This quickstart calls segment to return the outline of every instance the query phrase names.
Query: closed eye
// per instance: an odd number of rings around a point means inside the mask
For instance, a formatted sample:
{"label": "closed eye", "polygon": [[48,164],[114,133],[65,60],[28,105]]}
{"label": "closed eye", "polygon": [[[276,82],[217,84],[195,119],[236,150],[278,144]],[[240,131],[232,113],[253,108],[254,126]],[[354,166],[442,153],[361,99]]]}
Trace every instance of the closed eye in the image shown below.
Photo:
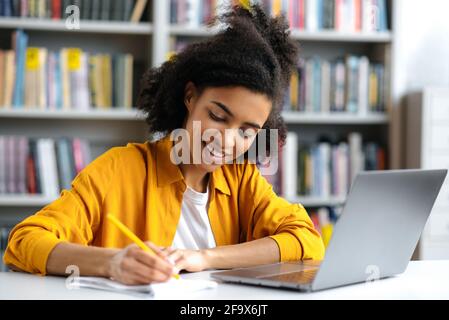
{"label": "closed eye", "polygon": [[224,118],[222,118],[214,114],[213,112],[209,111],[208,114],[209,112],[209,117],[213,120],[219,122],[226,122],[226,119]]}

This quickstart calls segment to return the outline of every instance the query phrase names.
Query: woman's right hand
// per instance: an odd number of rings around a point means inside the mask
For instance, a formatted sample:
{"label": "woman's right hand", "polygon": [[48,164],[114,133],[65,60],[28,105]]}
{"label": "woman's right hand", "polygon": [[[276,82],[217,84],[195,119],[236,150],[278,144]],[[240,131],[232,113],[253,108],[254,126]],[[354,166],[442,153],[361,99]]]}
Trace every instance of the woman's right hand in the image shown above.
{"label": "woman's right hand", "polygon": [[155,282],[163,282],[168,281],[173,274],[179,272],[167,258],[167,254],[163,252],[160,248],[149,242],[145,243],[151,247],[156,254],[150,254],[139,248],[137,245],[133,244],[119,251],[110,259],[109,266],[109,276],[115,280],[124,284],[131,285],[147,284]]}

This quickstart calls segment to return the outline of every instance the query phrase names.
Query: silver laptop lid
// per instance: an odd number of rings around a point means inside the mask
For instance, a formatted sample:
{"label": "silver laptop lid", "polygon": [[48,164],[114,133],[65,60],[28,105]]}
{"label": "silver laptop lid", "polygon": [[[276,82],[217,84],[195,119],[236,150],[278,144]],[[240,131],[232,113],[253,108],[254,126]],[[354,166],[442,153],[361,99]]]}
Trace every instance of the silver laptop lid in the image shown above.
{"label": "silver laptop lid", "polygon": [[386,277],[404,272],[416,246],[448,170],[399,170],[397,171],[363,172],[358,175],[353,184],[342,214],[334,229],[332,238],[326,251],[326,255],[312,284],[312,290],[317,290]]}

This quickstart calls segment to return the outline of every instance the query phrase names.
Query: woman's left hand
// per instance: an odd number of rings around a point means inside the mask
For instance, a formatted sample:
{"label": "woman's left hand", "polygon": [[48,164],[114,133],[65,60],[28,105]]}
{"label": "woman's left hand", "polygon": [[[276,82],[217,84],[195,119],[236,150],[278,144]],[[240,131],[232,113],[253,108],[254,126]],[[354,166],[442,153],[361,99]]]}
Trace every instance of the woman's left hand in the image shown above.
{"label": "woman's left hand", "polygon": [[171,248],[163,248],[162,251],[166,253],[167,257],[170,261],[174,262],[176,268],[180,270],[185,270],[191,272],[197,272],[202,271],[208,268],[207,263],[206,255],[204,251],[200,250],[173,249]]}

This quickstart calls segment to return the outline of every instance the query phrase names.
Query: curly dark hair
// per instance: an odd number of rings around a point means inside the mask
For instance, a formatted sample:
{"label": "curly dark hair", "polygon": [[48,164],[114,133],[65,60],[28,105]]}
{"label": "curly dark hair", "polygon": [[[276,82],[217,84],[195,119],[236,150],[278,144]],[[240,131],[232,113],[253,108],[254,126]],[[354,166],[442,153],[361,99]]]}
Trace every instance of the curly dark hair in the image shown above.
{"label": "curly dark hair", "polygon": [[[247,9],[237,6],[221,16],[215,18],[210,25],[223,23],[225,27],[217,34],[203,41],[191,44],[157,68],[151,68],[144,74],[141,84],[141,89],[137,105],[145,113],[150,133],[160,132],[169,133],[175,129],[181,128],[188,113],[184,103],[185,86],[190,81],[195,84],[200,93],[207,87],[229,87],[242,86],[254,92],[264,94],[273,102],[273,107],[263,129],[278,129],[280,146],[284,145],[287,131],[286,126],[280,114],[283,98],[293,70],[297,64],[299,46],[289,35],[288,24],[284,16],[269,17],[259,5],[252,5]],[[269,140],[267,135],[267,151],[269,152]]]}

